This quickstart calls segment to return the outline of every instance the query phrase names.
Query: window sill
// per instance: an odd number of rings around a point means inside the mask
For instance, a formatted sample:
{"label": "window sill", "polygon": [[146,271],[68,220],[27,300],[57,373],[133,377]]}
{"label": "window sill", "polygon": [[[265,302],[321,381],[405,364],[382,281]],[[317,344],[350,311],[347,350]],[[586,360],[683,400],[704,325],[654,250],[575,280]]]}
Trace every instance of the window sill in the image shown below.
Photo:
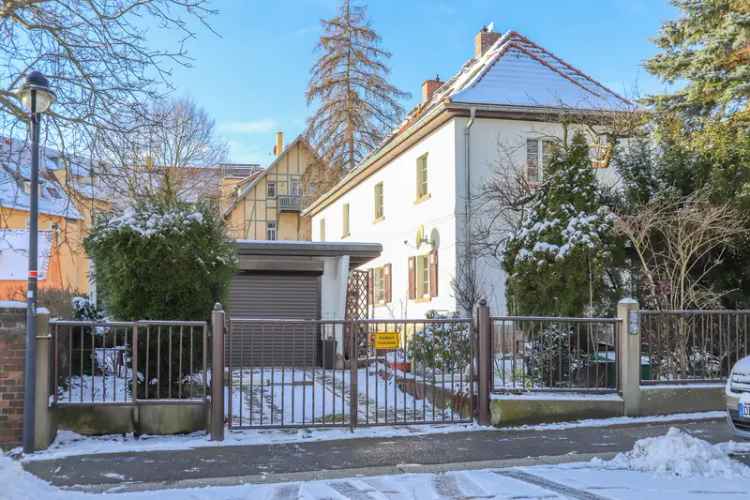
{"label": "window sill", "polygon": [[415,205],[420,204],[430,199],[431,199],[431,193],[427,193],[427,194],[417,198],[414,203]]}
{"label": "window sill", "polygon": [[432,298],[433,297],[427,296],[423,296],[425,297],[418,298],[413,300],[413,302],[418,303],[427,303],[431,302]]}
{"label": "window sill", "polygon": [[386,219],[384,218],[386,217],[382,216],[377,218],[376,217],[373,221],[373,224],[376,224]]}

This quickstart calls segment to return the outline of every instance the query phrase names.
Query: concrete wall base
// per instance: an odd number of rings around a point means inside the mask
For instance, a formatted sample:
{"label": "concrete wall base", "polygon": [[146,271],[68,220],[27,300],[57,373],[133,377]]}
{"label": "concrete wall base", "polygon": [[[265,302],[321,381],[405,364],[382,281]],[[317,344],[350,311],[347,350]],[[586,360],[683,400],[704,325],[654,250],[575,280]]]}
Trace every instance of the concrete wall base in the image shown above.
{"label": "concrete wall base", "polygon": [[641,416],[694,412],[717,411],[725,409],[724,390],[724,385],[688,385],[684,386],[674,385],[661,385],[657,386],[641,386],[638,413]]}
{"label": "concrete wall base", "polygon": [[490,403],[491,424],[495,426],[508,426],[543,423],[550,423],[595,418],[605,418],[622,416],[624,412],[624,403],[622,399],[615,397],[598,399],[584,398],[577,399],[572,396],[568,398],[536,396],[532,398],[519,396],[517,397],[509,397],[493,398]]}
{"label": "concrete wall base", "polygon": [[207,429],[208,420],[208,405],[201,403],[192,404],[160,404],[156,403],[112,405],[85,405],[58,406],[51,409],[59,429],[69,430],[85,435],[123,434],[128,433],[162,435],[189,433]]}

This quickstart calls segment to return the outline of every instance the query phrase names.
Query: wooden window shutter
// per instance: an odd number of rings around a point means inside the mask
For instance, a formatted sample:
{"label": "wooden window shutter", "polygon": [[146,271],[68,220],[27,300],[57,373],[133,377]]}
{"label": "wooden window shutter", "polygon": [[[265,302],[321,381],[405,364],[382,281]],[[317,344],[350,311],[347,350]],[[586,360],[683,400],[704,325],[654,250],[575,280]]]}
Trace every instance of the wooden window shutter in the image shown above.
{"label": "wooden window shutter", "polygon": [[429,256],[429,279],[430,297],[438,297],[438,255],[437,250],[433,250]]}
{"label": "wooden window shutter", "polygon": [[383,270],[383,274],[385,302],[388,303],[392,302],[392,268],[390,263],[384,266]]}
{"label": "wooden window shutter", "polygon": [[414,300],[416,299],[416,257],[408,257],[408,291],[409,299]]}
{"label": "wooden window shutter", "polygon": [[368,291],[368,304],[373,306],[374,302],[374,269],[368,269],[368,283],[367,287]]}

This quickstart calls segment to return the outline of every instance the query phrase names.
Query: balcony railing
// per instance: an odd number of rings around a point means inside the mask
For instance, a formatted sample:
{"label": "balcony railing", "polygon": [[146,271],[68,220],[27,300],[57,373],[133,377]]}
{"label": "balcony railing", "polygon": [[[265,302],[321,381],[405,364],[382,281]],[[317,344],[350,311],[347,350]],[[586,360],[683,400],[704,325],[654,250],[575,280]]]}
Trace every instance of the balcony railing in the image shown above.
{"label": "balcony railing", "polygon": [[301,200],[300,196],[288,195],[278,195],[278,208],[280,211],[293,212],[301,212]]}

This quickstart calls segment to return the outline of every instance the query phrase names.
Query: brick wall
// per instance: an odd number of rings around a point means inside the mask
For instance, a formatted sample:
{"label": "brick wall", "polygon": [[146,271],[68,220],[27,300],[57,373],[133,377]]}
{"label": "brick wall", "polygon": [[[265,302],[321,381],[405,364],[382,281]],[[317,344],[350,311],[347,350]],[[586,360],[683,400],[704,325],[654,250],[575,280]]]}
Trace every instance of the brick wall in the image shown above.
{"label": "brick wall", "polygon": [[20,445],[22,437],[23,403],[23,386],[25,345],[26,311],[25,305],[6,305],[0,305],[0,448],[8,448]]}

